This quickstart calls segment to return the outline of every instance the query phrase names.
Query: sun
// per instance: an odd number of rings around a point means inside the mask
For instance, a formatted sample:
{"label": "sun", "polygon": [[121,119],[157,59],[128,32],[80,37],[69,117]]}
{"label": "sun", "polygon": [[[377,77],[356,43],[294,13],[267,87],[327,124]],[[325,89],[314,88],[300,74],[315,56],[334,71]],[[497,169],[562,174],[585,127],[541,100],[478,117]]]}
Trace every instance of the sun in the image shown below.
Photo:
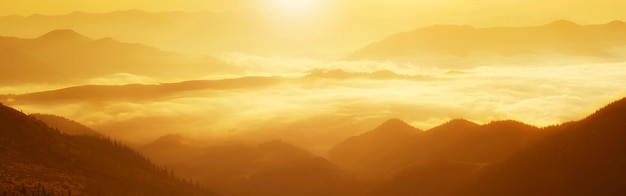
{"label": "sun", "polygon": [[319,1],[321,0],[272,0],[272,3],[274,8],[279,10],[282,12],[291,13],[295,13],[310,12],[316,10],[319,5]]}

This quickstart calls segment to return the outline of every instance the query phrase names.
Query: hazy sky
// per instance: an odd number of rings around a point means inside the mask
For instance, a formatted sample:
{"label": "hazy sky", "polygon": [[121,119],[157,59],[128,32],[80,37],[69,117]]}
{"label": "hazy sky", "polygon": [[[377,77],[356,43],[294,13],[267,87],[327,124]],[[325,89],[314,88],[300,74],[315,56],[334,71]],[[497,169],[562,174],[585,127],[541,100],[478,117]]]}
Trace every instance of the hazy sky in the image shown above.
{"label": "hazy sky", "polygon": [[573,20],[580,23],[601,23],[616,20],[626,20],[626,13],[623,8],[626,7],[626,1],[612,0],[596,0],[592,1],[584,0],[388,0],[382,1],[370,0],[211,0],[71,0],[1,0],[0,15],[20,15],[27,16],[33,14],[64,14],[76,11],[91,12],[107,12],[119,10],[139,9],[149,11],[225,11],[255,9],[275,9],[271,12],[327,13],[332,10],[344,13],[353,13],[371,17],[395,19],[404,21],[413,20],[414,24],[429,23],[464,23],[478,25],[500,25],[504,24],[517,25],[525,25],[543,23],[553,20],[562,19]]}
{"label": "hazy sky", "polygon": [[[147,24],[147,28],[157,29],[137,36],[120,33],[141,34],[132,30],[144,22],[116,20],[92,27],[93,20],[82,21],[74,15],[50,18],[76,19],[75,23],[31,23],[6,18],[20,24],[19,28],[1,28],[7,35],[24,34],[32,27],[31,34],[39,36],[56,28],[71,28],[92,38],[112,37],[123,42],[147,44],[173,51],[196,47],[203,52],[212,48],[204,46],[220,46],[218,51],[211,54],[251,75],[301,76],[308,71],[319,68],[330,69],[340,68],[357,73],[373,73],[384,69],[419,78],[407,81],[403,78],[384,80],[362,79],[323,79],[308,83],[308,78],[280,86],[251,91],[214,92],[210,91],[144,102],[121,101],[115,102],[83,102],[52,105],[30,104],[17,107],[27,112],[58,114],[102,130],[115,130],[120,132],[108,134],[129,140],[133,137],[149,140],[168,133],[176,133],[182,130],[191,135],[199,136],[249,133],[251,138],[276,139],[292,137],[297,143],[328,147],[357,132],[367,130],[390,118],[400,118],[422,129],[427,129],[454,118],[466,118],[483,124],[492,120],[513,119],[543,126],[581,118],[613,100],[623,97],[626,87],[623,83],[625,62],[601,63],[580,61],[569,56],[559,65],[559,59],[549,59],[549,63],[533,62],[516,64],[527,56],[508,59],[465,59],[455,63],[459,65],[485,63],[485,66],[458,70],[438,68],[439,64],[366,61],[335,61],[326,59],[338,59],[372,42],[397,33],[432,24],[468,24],[476,26],[521,26],[545,24],[563,19],[583,24],[606,23],[615,20],[626,20],[626,0],[355,0],[0,0],[0,15],[17,15],[28,16],[34,14],[59,15],[78,11],[96,13],[135,9],[155,12],[168,11],[195,11],[230,12],[225,14],[216,14],[216,20],[178,21],[181,27],[193,27],[176,29],[166,23],[154,22],[165,26]],[[88,84],[150,82],[154,79],[128,73],[112,73],[113,77],[103,76],[84,82]],[[42,87],[0,86],[0,92],[18,93]],[[300,60],[289,52],[302,52],[306,58]],[[223,39],[214,40],[202,32],[214,33]],[[224,30],[223,36],[220,31],[200,31],[204,28]],[[336,126],[335,119],[341,119],[345,126]],[[158,34],[152,32],[163,32],[171,30],[173,34]],[[274,49],[278,55],[263,53]],[[320,60],[306,59],[321,56]],[[186,33],[199,30],[199,34]],[[181,81],[199,78],[182,78]]]}

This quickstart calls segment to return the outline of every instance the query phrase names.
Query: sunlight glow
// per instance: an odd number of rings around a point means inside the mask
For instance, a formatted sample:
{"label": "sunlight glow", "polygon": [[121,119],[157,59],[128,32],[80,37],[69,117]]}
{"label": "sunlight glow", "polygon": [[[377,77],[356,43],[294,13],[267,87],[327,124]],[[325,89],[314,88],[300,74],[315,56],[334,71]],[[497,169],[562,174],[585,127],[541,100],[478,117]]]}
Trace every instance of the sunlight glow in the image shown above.
{"label": "sunlight glow", "polygon": [[272,0],[271,5],[276,11],[280,13],[293,15],[294,14],[301,15],[309,13],[315,11],[319,6],[320,1],[318,0]]}
{"label": "sunlight glow", "polygon": [[295,11],[296,10],[305,10],[309,9],[315,5],[317,1],[315,0],[274,0],[275,7],[276,6],[282,8],[282,9]]}

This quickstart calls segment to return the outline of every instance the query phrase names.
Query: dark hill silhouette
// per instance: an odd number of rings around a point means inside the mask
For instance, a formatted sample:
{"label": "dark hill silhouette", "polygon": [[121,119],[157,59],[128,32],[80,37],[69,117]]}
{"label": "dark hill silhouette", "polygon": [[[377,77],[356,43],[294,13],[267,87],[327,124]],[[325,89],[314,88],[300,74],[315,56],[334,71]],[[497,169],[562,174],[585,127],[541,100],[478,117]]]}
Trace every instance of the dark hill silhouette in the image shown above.
{"label": "dark hill silhouette", "polygon": [[557,127],[554,133],[528,147],[504,161],[487,169],[476,183],[472,185],[473,190],[472,194],[479,195],[617,195],[626,194],[626,158],[623,156],[626,152],[626,98],[613,103],[584,119],[573,123],[567,123]]}
{"label": "dark hill silhouette", "polygon": [[566,20],[558,20],[556,21],[555,21],[546,25],[545,26],[545,27],[557,29],[574,29],[579,27],[581,26],[573,22]]}
{"label": "dark hill silhouette", "polygon": [[33,117],[45,123],[50,127],[58,130],[63,133],[73,135],[81,135],[100,136],[104,136],[99,133],[84,125],[69,119],[59,116],[47,114],[30,114],[29,116]]}
{"label": "dark hill silhouette", "polygon": [[[125,43],[108,38],[96,40],[89,38],[71,30],[54,30],[34,39],[24,39],[9,37],[0,37],[0,56],[8,56],[6,67],[10,67],[12,71],[0,72],[0,82],[7,84],[30,82],[40,82],[39,76],[50,80],[46,82],[65,82],[77,79],[81,79],[104,76],[119,73],[127,73],[166,79],[178,77],[195,77],[204,76],[208,74],[233,70],[225,63],[210,57],[197,58],[176,53],[163,51],[146,45]],[[38,70],[51,70],[47,73]]]}
{"label": "dark hill silhouette", "polygon": [[[460,137],[447,145],[441,148],[441,151],[433,153],[432,158],[442,161],[481,163],[489,163],[501,160],[516,152],[541,136],[538,128],[514,121],[496,121],[473,129],[469,129],[470,133]],[[438,143],[444,143],[446,137],[454,138],[447,135],[437,138],[442,140],[432,139]],[[422,148],[428,148],[431,146],[422,146]]]}
{"label": "dark hill silhouette", "polygon": [[385,80],[391,79],[414,80],[419,80],[430,79],[426,76],[414,75],[406,75],[395,73],[389,70],[380,70],[372,72],[350,72],[340,69],[330,69],[332,70],[324,69],[314,69],[306,72],[307,74],[304,78],[316,79],[320,78],[329,79],[348,80],[346,79],[362,79]]}
{"label": "dark hill silhouette", "polygon": [[415,58],[437,55],[443,55],[463,57],[475,55],[488,54],[502,56],[525,55],[565,55],[599,57],[603,58],[614,57],[609,50],[619,47],[626,47],[626,24],[619,21],[598,25],[578,25],[569,21],[560,20],[543,26],[521,27],[510,27],[476,28],[469,26],[443,25],[436,25],[394,35],[365,47],[350,55],[348,59],[393,59],[410,57]]}
{"label": "dark hill silhouette", "polygon": [[291,144],[280,141],[270,141],[254,146],[250,146],[239,144],[226,144],[207,146],[202,146],[196,141],[177,135],[166,135],[143,147],[141,150],[156,161],[167,165],[183,176],[191,178],[195,181],[211,187],[217,187],[216,191],[229,195],[350,195],[361,188],[353,177],[326,160],[315,156],[305,150]]}
{"label": "dark hill silhouette", "polygon": [[77,86],[55,90],[16,95],[8,95],[0,96],[0,99],[11,100],[6,102],[11,104],[34,103],[53,103],[57,102],[119,100],[131,101],[152,100],[176,95],[180,93],[191,91],[210,90],[239,89],[256,88],[269,86],[279,84],[282,78],[266,77],[244,77],[238,78],[218,80],[205,80],[187,81],[176,83],[168,83],[148,85],[140,84],[116,85],[95,85]]}
{"label": "dark hill silhouette", "polygon": [[168,134],[158,138],[152,142],[145,145],[139,148],[140,151],[145,154],[151,159],[158,163],[177,170],[177,174],[190,178],[196,177],[192,167],[197,157],[202,157],[202,150],[193,145],[194,141],[179,134]]}
{"label": "dark hill silhouette", "polygon": [[281,141],[271,141],[260,144],[257,147],[268,160],[274,160],[278,162],[283,162],[288,163],[300,160],[309,159],[314,157],[313,155],[305,150],[291,144],[286,143]]}
{"label": "dark hill silhouette", "polygon": [[75,136],[63,134],[49,127],[44,123],[6,106],[0,105],[0,178],[4,179],[0,186],[0,192],[19,189],[23,186],[32,189],[42,186],[51,191],[65,194],[70,190],[72,195],[216,195],[208,191],[193,185],[175,177],[166,170],[157,166],[141,155],[120,143],[103,137],[85,136]]}
{"label": "dark hill silhouette", "polygon": [[541,136],[538,128],[513,121],[498,121],[483,125],[478,125],[470,121],[459,119],[454,120],[424,132],[414,132],[415,129],[395,119],[386,122],[374,130],[348,139],[334,147],[329,153],[330,160],[341,167],[354,173],[358,177],[369,180],[379,180],[407,168],[419,168],[437,163],[444,162],[452,164],[460,163],[474,165],[482,165],[492,163],[503,159],[516,152]]}
{"label": "dark hill silhouette", "polygon": [[354,182],[354,178],[325,159],[316,156],[316,158],[306,159],[278,168],[271,168],[255,175],[255,177],[244,183],[248,188],[248,195],[263,195],[267,196],[280,195],[308,195],[312,196],[317,195],[354,195],[362,189],[360,184]]}
{"label": "dark hill silhouette", "polygon": [[455,193],[455,187],[461,186],[478,173],[482,167],[482,165],[467,163],[436,162],[408,168],[401,170],[391,178],[385,180],[365,193],[364,195],[371,196],[402,195],[426,195],[430,196],[447,195]]}
{"label": "dark hill silhouette", "polygon": [[152,142],[144,146],[144,148],[155,148],[158,150],[175,147],[177,148],[181,147],[185,147],[190,144],[191,141],[190,141],[183,136],[179,134],[168,134],[158,138]]}
{"label": "dark hill silhouette", "polygon": [[54,30],[47,33],[37,38],[37,40],[43,40],[55,42],[81,42],[92,41],[92,39],[83,35],[80,34],[70,29],[60,29],[58,30]]}
{"label": "dark hill silhouette", "polygon": [[[582,120],[540,129],[514,121],[502,121],[480,126],[453,144],[454,148],[449,151],[441,151],[434,154],[447,157],[430,163],[418,164],[400,170],[368,191],[366,195],[474,195],[478,196],[503,195],[621,195],[626,193],[626,159],[624,155],[626,151],[626,98],[611,104]],[[454,123],[448,123],[425,132],[425,135],[445,131],[458,133],[452,124],[476,126],[458,121]],[[482,162],[485,154],[491,154],[492,161]],[[488,138],[482,137],[482,134],[493,136]],[[448,156],[455,153],[462,154],[459,156]]]}
{"label": "dark hill silhouette", "polygon": [[430,148],[435,148],[439,150],[446,146],[450,145],[458,140],[467,136],[480,127],[480,125],[470,121],[463,119],[455,119],[448,122],[433,128],[432,128],[425,132],[425,135],[430,138],[429,141],[422,141],[422,143],[430,143]]}
{"label": "dark hill silhouette", "polygon": [[461,130],[465,130],[479,127],[480,125],[471,121],[464,119],[453,119],[443,124],[428,130],[429,132],[427,133],[432,133],[437,132],[437,133],[450,131]]}
{"label": "dark hill silhouette", "polygon": [[397,165],[400,164],[405,157],[399,156],[393,156],[397,150],[404,147],[416,137],[423,134],[421,130],[417,129],[398,119],[390,119],[385,122],[373,130],[364,133],[360,135],[349,138],[333,147],[328,154],[331,161],[341,167],[354,173],[359,178],[370,180],[382,177],[396,169]]}
{"label": "dark hill silhouette", "polygon": [[[33,57],[13,48],[5,48],[0,45],[0,64],[4,65],[0,67],[0,73],[1,77],[0,80],[3,84],[24,83],[36,83],[50,81],[58,81],[65,80],[66,75],[59,70],[49,66]],[[10,39],[4,39],[0,38],[0,43],[10,41]],[[17,65],[22,67],[14,67],[11,65]],[[27,68],[38,68],[36,69],[25,69]],[[32,77],[33,75],[39,77]]]}

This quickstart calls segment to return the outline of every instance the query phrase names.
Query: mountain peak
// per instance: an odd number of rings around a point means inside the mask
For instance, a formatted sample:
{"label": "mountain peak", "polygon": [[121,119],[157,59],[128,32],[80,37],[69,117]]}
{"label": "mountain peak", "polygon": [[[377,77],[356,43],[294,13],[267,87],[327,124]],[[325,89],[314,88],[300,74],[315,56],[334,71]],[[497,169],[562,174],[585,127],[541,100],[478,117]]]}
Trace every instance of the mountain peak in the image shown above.
{"label": "mountain peak", "polygon": [[462,119],[458,118],[460,119],[455,119],[451,120],[445,124],[462,125],[475,126],[479,126],[479,125],[471,121],[464,119]]}
{"label": "mountain peak", "polygon": [[492,121],[485,125],[487,127],[491,127],[497,129],[520,129],[531,128],[533,129],[537,127],[513,120],[502,120],[500,121]]}
{"label": "mountain peak", "polygon": [[173,134],[169,133],[171,134],[164,135],[158,138],[152,142],[147,145],[147,146],[158,147],[168,148],[186,146],[190,143],[185,137],[179,134]]}
{"label": "mountain peak", "polygon": [[281,157],[285,158],[294,159],[300,159],[312,157],[310,153],[303,149],[292,144],[284,142],[280,140],[273,140],[275,141],[270,141],[262,143],[263,144],[258,145],[258,149],[259,149],[264,153],[269,156]]}
{"label": "mountain peak", "polygon": [[386,121],[377,128],[378,129],[400,129],[413,128],[412,126],[401,120],[396,118],[393,118]]}
{"label": "mountain peak", "polygon": [[454,119],[431,129],[427,132],[433,131],[446,130],[464,130],[479,127],[480,125],[465,119]]}
{"label": "mountain peak", "polygon": [[619,20],[615,20],[613,21],[612,21],[606,24],[607,26],[615,28],[621,28],[626,27],[626,22]]}
{"label": "mountain peak", "polygon": [[57,29],[59,30],[54,30],[47,33],[39,37],[38,39],[43,40],[64,41],[82,41],[91,40],[91,39],[73,30],[69,29]]}
{"label": "mountain peak", "polygon": [[267,147],[267,148],[278,147],[296,147],[293,145],[288,143],[281,140],[273,140],[265,142],[264,142],[258,145],[258,147],[262,148]]}
{"label": "mountain peak", "polygon": [[607,116],[602,118],[608,118],[606,119],[615,118],[620,118],[626,116],[626,98],[623,98],[619,100],[614,102],[613,102],[606,106],[600,109],[586,119],[592,118],[597,119],[602,117],[600,116]]}
{"label": "mountain peak", "polygon": [[565,20],[557,20],[545,26],[559,28],[565,28],[578,27],[579,25],[571,21]]}

